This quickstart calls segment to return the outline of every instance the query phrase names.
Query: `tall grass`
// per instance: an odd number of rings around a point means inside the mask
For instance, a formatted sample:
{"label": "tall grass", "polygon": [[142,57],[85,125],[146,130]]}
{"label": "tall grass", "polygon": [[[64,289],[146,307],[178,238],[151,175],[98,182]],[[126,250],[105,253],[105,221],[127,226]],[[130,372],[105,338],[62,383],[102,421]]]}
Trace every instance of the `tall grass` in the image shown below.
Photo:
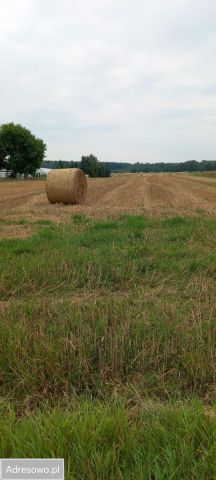
{"label": "tall grass", "polygon": [[127,407],[123,402],[116,399],[108,404],[94,403],[86,401],[69,404],[66,409],[57,406],[52,410],[47,409],[17,420],[12,407],[6,407],[3,403],[0,409],[0,457],[14,457],[35,458],[60,457],[65,459],[66,479],[75,480],[117,480],[121,479],[130,480],[163,480],[167,479],[184,480],[214,480],[216,475],[216,419],[206,414],[199,402],[194,402],[190,405],[186,404],[169,404],[164,406],[148,403],[144,406],[136,408]]}
{"label": "tall grass", "polygon": [[68,300],[63,302],[57,301],[17,302],[1,314],[1,342],[0,355],[1,377],[0,391],[2,395],[23,401],[28,398],[36,398],[42,401],[44,397],[52,399],[65,395],[71,396],[75,390],[78,394],[87,390],[92,396],[104,395],[118,385],[123,386],[129,383],[136,384],[142,396],[151,395],[161,398],[182,397],[192,393],[210,401],[214,395],[215,375],[215,317],[211,310],[211,316],[206,316],[207,304],[199,305],[187,299],[182,306],[174,293],[172,298],[167,298],[160,292],[154,296],[150,290],[139,290],[135,299],[135,293],[127,296],[84,300],[72,303]]}

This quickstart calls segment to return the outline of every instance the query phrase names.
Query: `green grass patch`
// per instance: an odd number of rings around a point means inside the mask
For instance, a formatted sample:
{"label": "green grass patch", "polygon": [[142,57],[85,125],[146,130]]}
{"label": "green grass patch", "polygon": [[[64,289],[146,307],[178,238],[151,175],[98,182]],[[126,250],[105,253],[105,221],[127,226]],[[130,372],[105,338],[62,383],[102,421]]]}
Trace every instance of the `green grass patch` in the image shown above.
{"label": "green grass patch", "polygon": [[190,479],[199,480],[214,480],[216,473],[216,419],[206,415],[200,403],[196,402],[189,404],[169,404],[163,407],[155,404],[148,404],[141,406],[136,410],[129,408],[121,401],[117,399],[108,404],[94,403],[86,401],[70,404],[64,409],[58,406],[52,410],[46,409],[24,418],[17,418],[13,408],[2,403],[0,410],[0,457],[48,458],[53,457],[65,457],[65,478],[69,480],[84,480],[93,479],[114,480],[123,479],[132,480],[165,479],[186,480]]}
{"label": "green grass patch", "polygon": [[[187,219],[177,218],[159,221],[155,221],[140,217],[126,217],[120,222],[96,222],[78,223],[74,229],[73,224],[61,225],[48,224],[40,225],[37,233],[30,238],[24,239],[5,239],[1,241],[1,249],[0,264],[1,274],[0,293],[3,300],[28,297],[37,292],[49,294],[67,295],[83,289],[93,291],[105,288],[112,290],[132,289],[136,286],[146,284],[149,279],[149,273],[154,272],[158,277],[158,283],[169,276],[171,284],[182,286],[196,273],[202,273],[208,277],[215,278],[216,240],[215,233],[216,221],[207,219]],[[32,253],[33,259],[29,261],[28,255],[18,255],[18,252]]]}

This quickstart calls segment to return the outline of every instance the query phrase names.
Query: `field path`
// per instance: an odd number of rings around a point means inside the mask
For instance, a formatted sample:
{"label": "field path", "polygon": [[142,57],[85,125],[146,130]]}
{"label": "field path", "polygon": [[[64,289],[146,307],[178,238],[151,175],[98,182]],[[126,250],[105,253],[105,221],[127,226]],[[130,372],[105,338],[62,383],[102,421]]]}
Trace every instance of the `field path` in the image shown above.
{"label": "field path", "polygon": [[139,214],[147,214],[158,217],[170,215],[197,215],[201,210],[212,216],[216,215],[216,179],[185,174],[121,174],[105,179],[88,179],[88,194],[85,204],[77,206],[52,205],[48,203],[45,191],[46,182],[42,180],[34,180],[0,181],[0,214],[2,219],[27,219],[31,220],[48,219],[59,222],[66,221],[74,213],[84,213],[89,216],[98,218],[103,217],[117,217],[125,212]]}

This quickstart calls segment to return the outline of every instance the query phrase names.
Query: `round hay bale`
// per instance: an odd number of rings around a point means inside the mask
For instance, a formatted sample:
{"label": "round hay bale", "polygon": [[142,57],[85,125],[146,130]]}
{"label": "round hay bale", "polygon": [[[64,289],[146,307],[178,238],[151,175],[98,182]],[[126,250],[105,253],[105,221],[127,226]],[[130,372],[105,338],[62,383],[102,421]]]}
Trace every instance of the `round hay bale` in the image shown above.
{"label": "round hay bale", "polygon": [[85,175],[83,171],[77,168],[70,168],[66,169],[58,169],[50,171],[47,178],[46,187],[47,196],[50,203],[55,204],[53,203],[75,204],[79,204],[84,202],[86,197],[87,191],[87,183]]}

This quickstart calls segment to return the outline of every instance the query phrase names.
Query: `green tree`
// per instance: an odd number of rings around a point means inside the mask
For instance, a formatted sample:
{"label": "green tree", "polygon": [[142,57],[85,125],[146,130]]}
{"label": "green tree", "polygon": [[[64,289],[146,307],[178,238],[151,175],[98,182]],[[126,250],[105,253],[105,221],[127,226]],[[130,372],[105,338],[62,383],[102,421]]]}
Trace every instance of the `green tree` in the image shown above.
{"label": "green tree", "polygon": [[81,157],[80,168],[87,174],[91,177],[109,177],[111,173],[111,172],[108,165],[103,163],[100,163],[97,158],[93,154],[89,154],[91,155]]}
{"label": "green tree", "polygon": [[97,177],[98,175],[98,161],[96,157],[93,155],[91,154],[87,156],[82,156],[81,159],[80,168],[87,174],[91,177]]}
{"label": "green tree", "polygon": [[97,176],[104,177],[110,177],[111,173],[111,171],[109,165],[105,163],[99,163],[99,175]]}
{"label": "green tree", "polygon": [[17,173],[26,175],[30,174],[34,175],[35,171],[40,167],[45,155],[46,146],[43,140],[37,138],[27,129],[19,124],[9,123],[0,126],[0,167],[12,172],[12,176],[16,177]]}

